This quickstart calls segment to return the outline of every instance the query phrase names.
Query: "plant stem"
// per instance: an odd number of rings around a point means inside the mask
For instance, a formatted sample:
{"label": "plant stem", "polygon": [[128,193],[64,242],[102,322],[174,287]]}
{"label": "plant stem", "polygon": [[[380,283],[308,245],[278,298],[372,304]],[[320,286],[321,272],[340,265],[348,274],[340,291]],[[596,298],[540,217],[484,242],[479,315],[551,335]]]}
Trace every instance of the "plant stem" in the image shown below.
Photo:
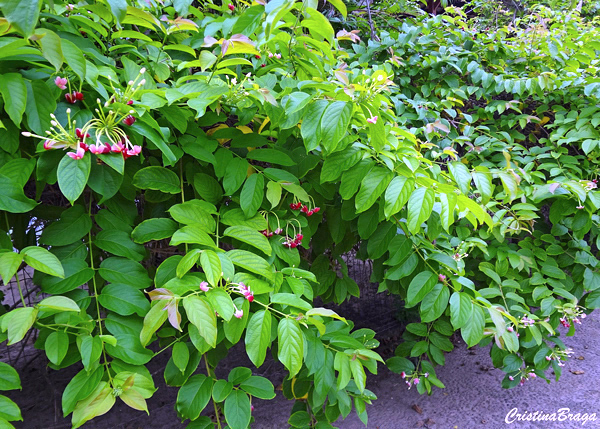
{"label": "plant stem", "polygon": [[[212,401],[214,407],[215,415],[217,422],[218,429],[222,428],[220,420],[219,411],[216,403],[214,399],[213,397]],[[206,357],[206,354],[203,355],[207,372],[208,377],[214,378],[214,374],[211,370]]]}
{"label": "plant stem", "polygon": [[22,290],[19,278],[18,272],[14,274],[16,279],[20,297],[23,307],[27,307],[22,291]]}

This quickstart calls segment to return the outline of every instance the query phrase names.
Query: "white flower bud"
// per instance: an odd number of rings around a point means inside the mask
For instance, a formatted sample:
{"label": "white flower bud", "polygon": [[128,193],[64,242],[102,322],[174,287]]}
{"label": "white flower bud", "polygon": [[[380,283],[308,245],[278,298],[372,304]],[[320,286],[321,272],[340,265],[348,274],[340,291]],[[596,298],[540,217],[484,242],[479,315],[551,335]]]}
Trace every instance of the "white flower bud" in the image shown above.
{"label": "white flower bud", "polygon": [[140,68],[140,74],[144,74],[146,72],[146,68],[144,66],[141,70]]}
{"label": "white flower bud", "polygon": [[51,123],[52,126],[57,126],[58,124],[56,121],[52,120]]}
{"label": "white flower bud", "polygon": [[71,113],[71,109],[69,108],[67,108],[66,111],[67,114],[70,114]]}
{"label": "white flower bud", "polygon": [[143,79],[139,82],[138,86],[142,86],[147,82],[145,81],[147,80]]}
{"label": "white flower bud", "polygon": [[133,86],[134,85],[134,81],[132,80],[131,79],[128,83],[129,86]]}
{"label": "white flower bud", "polygon": [[29,132],[22,132],[21,134],[26,137],[31,137],[32,134]]}

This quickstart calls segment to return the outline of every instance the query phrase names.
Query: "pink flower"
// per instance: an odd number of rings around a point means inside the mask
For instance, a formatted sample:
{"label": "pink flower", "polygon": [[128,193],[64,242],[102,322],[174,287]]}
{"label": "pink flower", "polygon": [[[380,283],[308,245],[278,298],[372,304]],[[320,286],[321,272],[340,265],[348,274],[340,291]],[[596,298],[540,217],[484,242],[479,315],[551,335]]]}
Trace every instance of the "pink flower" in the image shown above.
{"label": "pink flower", "polygon": [[552,357],[551,356],[547,356],[544,358],[548,361],[551,361],[552,359]]}
{"label": "pink flower", "polygon": [[54,82],[56,86],[63,90],[67,88],[67,84],[68,82],[67,78],[62,78],[64,77],[57,76]]}
{"label": "pink flower", "polygon": [[73,11],[75,7],[75,5],[73,4],[68,4],[65,6],[66,10],[71,11]]}
{"label": "pink flower", "polygon": [[208,282],[204,281],[202,281],[199,286],[200,290],[204,292],[206,292],[210,289],[208,285]]}
{"label": "pink flower", "polygon": [[234,314],[235,317],[239,319],[241,319],[243,317],[243,313],[244,314],[242,309],[237,309],[236,307],[236,310]]}
{"label": "pink flower", "polygon": [[510,326],[507,328],[508,333],[509,332],[514,332],[514,328]]}
{"label": "pink flower", "polygon": [[438,275],[438,279],[440,282],[444,282],[446,280],[446,276],[442,274],[440,274]]}
{"label": "pink flower", "polygon": [[75,151],[77,152],[69,152],[66,154],[74,160],[78,160],[82,159],[85,154],[85,152],[84,148],[80,147]]}
{"label": "pink flower", "polygon": [[91,152],[96,155],[104,153],[105,148],[106,149],[104,144],[100,143],[99,143],[96,145],[93,144],[89,146],[90,153]]}
{"label": "pink flower", "polygon": [[586,208],[582,205],[577,206],[576,208],[580,210]]}
{"label": "pink flower", "polygon": [[125,148],[122,143],[118,142],[116,143],[114,143],[111,147],[111,151],[114,153],[118,153],[123,152],[123,151]]}
{"label": "pink flower", "polygon": [[404,379],[405,377],[406,379],[406,374],[403,370],[400,375],[402,376],[400,377]]}
{"label": "pink flower", "polygon": [[418,383],[420,382],[419,378],[415,378],[413,381],[414,385],[420,384]]}
{"label": "pink flower", "polygon": [[531,372],[527,375],[531,378],[536,378],[537,376],[535,373]]}
{"label": "pink flower", "polygon": [[372,124],[376,124],[378,119],[378,116],[374,116],[372,117],[367,119],[367,122]]}
{"label": "pink flower", "polygon": [[508,377],[510,381],[513,381],[514,379],[514,377],[512,376],[510,376]]}
{"label": "pink flower", "polygon": [[52,148],[56,143],[56,141],[52,140],[46,140],[43,145],[44,149],[47,150],[52,149]]}
{"label": "pink flower", "polygon": [[425,372],[427,373],[424,373],[424,377],[427,378],[429,377],[429,373]]}
{"label": "pink flower", "polygon": [[134,156],[138,155],[141,151],[141,146],[137,145],[136,145],[131,149],[127,150],[127,152],[126,152],[128,156]]}

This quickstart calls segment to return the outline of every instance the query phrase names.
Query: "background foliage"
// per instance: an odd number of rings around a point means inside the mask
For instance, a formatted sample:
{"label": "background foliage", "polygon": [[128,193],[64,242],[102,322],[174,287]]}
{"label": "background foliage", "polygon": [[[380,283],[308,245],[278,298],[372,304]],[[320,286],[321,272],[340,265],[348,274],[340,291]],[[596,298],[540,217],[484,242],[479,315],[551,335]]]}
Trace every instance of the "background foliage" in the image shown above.
{"label": "background foliage", "polygon": [[[272,399],[275,395],[272,382],[240,366],[218,380],[213,369],[241,341],[253,365],[261,366],[269,349],[290,373],[283,386],[285,396],[296,401],[289,425],[325,428],[354,409],[366,425],[366,405],[376,398],[366,387],[366,372],[377,373],[376,333],[368,329],[353,330],[353,323],[313,301],[341,303],[360,292],[343,259],[351,251],[373,263],[372,281],[379,283],[379,292],[399,295],[419,320],[408,325],[396,353],[384,363],[422,393],[444,386],[434,372],[454,346],[450,338],[457,332],[469,346],[491,344],[492,363],[505,372],[504,388],[555,372],[557,380],[569,352],[562,341],[600,302],[598,191],[599,123],[598,32],[595,21],[584,19],[574,5],[522,5],[519,10],[485,10],[482,3],[432,16],[413,6],[408,12],[331,1],[326,5],[288,0],[224,3],[96,1],[71,4],[30,1],[0,1],[0,95],[0,207],[2,215],[0,274],[6,285],[25,264],[35,270],[34,280],[46,297],[34,306],[24,305],[0,316],[0,339],[15,345],[33,328],[40,332],[35,346],[45,350],[51,368],[58,370],[75,364],[81,369],[64,390],[62,406],[76,428],[111,409],[117,398],[136,410],[148,411],[146,401],[156,390],[146,364],[159,353],[172,354],[163,376],[168,385],[180,387],[176,410],[194,428],[214,426],[201,412],[211,402],[220,427],[245,428],[251,422],[251,398]],[[0,367],[0,390],[20,388],[17,372],[4,363]],[[2,395],[1,423],[22,419],[17,405]]]}

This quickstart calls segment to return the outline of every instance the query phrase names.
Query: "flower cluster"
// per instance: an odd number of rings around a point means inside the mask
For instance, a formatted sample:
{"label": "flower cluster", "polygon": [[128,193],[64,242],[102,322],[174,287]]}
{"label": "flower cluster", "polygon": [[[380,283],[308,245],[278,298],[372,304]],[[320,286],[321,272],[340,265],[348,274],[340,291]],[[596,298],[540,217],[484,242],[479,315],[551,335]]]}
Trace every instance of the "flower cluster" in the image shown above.
{"label": "flower cluster", "polygon": [[251,291],[250,287],[241,282],[237,284],[232,284],[235,286],[230,289],[233,291],[241,294],[251,303],[254,299],[254,293]]}
{"label": "flower cluster", "polygon": [[293,240],[290,238],[283,243],[283,246],[289,248],[294,248],[298,247],[301,243],[304,236],[300,233],[298,233]]}
{"label": "flower cluster", "polygon": [[295,203],[291,203],[289,207],[293,210],[300,210],[303,214],[304,212],[307,216],[311,216],[314,214],[319,212],[320,211],[320,207],[314,207],[313,209],[309,209],[309,207],[305,205],[304,206],[301,202],[297,202]]}
{"label": "flower cluster", "polygon": [[282,233],[284,231],[280,228],[275,229],[277,230],[271,231],[270,231],[267,229],[260,231],[265,237],[269,238],[273,236],[274,234],[278,235]]}
{"label": "flower cluster", "polygon": [[571,356],[574,352],[572,348],[569,348],[565,350],[556,350],[556,349],[549,355],[545,356],[546,361],[556,361],[558,366],[562,367],[566,366],[565,365],[564,361]]}
{"label": "flower cluster", "polygon": [[427,378],[429,377],[429,373],[426,372],[422,374],[415,372],[411,373],[413,374],[407,375],[403,370],[400,375],[401,375],[402,379],[405,379],[405,383],[407,384],[409,390],[413,385],[418,385],[420,382],[420,376]]}

